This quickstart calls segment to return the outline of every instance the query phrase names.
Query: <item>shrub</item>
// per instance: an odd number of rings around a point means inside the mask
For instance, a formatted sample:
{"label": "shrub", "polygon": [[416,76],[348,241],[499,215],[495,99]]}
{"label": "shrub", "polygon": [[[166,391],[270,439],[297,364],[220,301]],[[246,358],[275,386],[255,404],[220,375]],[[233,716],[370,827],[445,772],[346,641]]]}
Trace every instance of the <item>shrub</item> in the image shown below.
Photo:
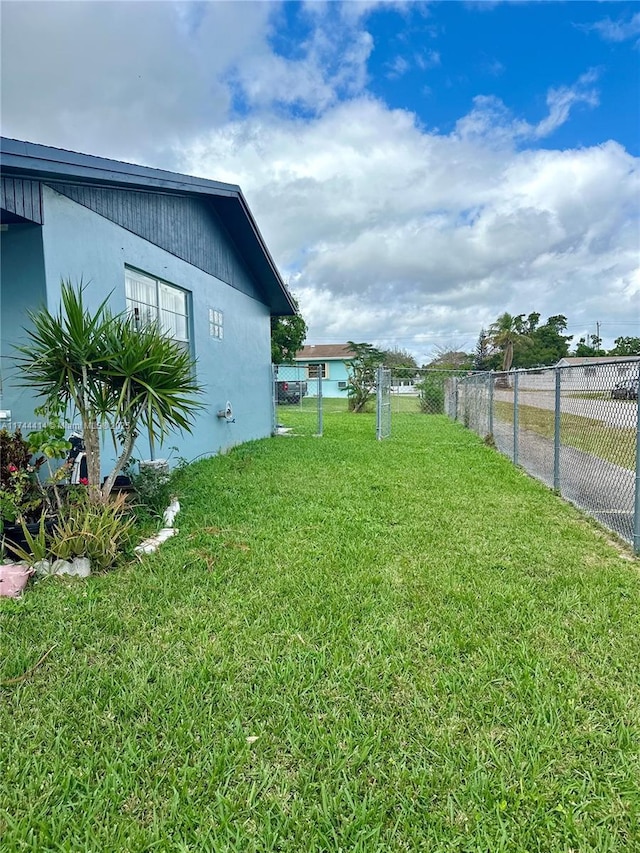
{"label": "shrub", "polygon": [[137,473],[131,471],[129,475],[136,494],[134,507],[139,517],[150,516],[154,518],[161,518],[165,510],[176,493],[177,479],[182,469],[181,465],[172,472],[166,468],[142,465]]}
{"label": "shrub", "polygon": [[419,393],[419,403],[421,412],[428,414],[439,414],[444,413],[444,392],[445,374],[427,374],[416,386]]}
{"label": "shrub", "polygon": [[32,452],[28,442],[17,428],[12,434],[3,428],[0,432],[0,521],[13,523],[25,518],[29,521],[39,517],[43,501],[43,491],[39,484],[37,472],[40,462],[31,465]]}

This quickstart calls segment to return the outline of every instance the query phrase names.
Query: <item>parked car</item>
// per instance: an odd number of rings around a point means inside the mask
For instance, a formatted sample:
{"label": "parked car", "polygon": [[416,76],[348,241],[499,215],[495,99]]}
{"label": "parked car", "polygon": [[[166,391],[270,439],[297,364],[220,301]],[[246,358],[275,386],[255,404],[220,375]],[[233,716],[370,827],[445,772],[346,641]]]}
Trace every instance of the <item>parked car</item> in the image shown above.
{"label": "parked car", "polygon": [[276,383],[276,400],[278,404],[298,404],[302,398],[307,394],[307,383],[302,381],[278,380]]}
{"label": "parked car", "polygon": [[638,398],[638,390],[639,382],[638,377],[634,379],[630,379],[617,383],[611,391],[611,395],[612,399],[621,399],[632,400]]}

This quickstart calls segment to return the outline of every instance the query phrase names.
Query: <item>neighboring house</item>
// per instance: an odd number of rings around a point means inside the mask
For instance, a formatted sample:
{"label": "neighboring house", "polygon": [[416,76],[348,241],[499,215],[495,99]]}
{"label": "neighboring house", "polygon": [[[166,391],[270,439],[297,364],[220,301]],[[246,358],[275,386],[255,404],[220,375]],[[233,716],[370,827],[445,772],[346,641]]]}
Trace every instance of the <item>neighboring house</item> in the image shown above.
{"label": "neighboring house", "polygon": [[[0,326],[0,413],[6,426],[21,424],[28,433],[37,403],[32,392],[17,387],[12,366],[15,345],[24,341],[29,311],[44,307],[59,309],[61,279],[86,283],[85,301],[95,308],[107,295],[114,313],[127,310],[140,318],[157,318],[168,333],[190,350],[197,361],[197,379],[204,388],[205,409],[197,416],[192,435],[172,434],[156,455],[167,455],[166,447],[177,446],[179,455],[187,459],[218,452],[244,441],[270,435],[272,428],[272,395],[270,357],[270,316],[296,314],[294,304],[273,261],[239,187],[217,182],[5,138],[0,140],[1,211]],[[148,459],[151,450],[142,435],[133,456]],[[216,416],[230,401],[235,422]]]}
{"label": "neighboring house", "polygon": [[349,378],[349,365],[355,356],[348,344],[322,344],[306,346],[298,351],[294,359],[294,364],[298,367],[300,378],[308,381],[308,396],[315,396],[317,392],[317,377],[322,377],[322,395],[328,397],[347,397],[347,386]]}
{"label": "neighboring house", "polygon": [[591,356],[587,357],[565,357],[557,362],[557,367],[567,367],[576,368],[582,371],[582,375],[588,375],[593,372],[590,368],[595,368],[601,365],[611,365],[616,369],[620,368],[621,372],[624,373],[631,369],[630,362],[640,361],[640,356],[606,356],[596,357]]}
{"label": "neighboring house", "polygon": [[604,356],[602,357],[564,357],[555,365],[562,368],[562,383],[564,387],[574,387],[589,390],[609,390],[616,382],[638,376],[638,366],[633,362],[640,362],[640,356],[628,356],[620,357]]}
{"label": "neighboring house", "polygon": [[[561,389],[585,392],[596,392],[609,391],[620,381],[633,378],[637,375],[640,368],[640,356],[614,357],[610,356],[594,357],[582,357],[568,356],[558,361],[555,367],[561,368]],[[553,391],[555,387],[555,369],[550,368],[531,369],[520,373],[519,386],[521,390],[542,390]],[[512,373],[510,374],[510,385],[513,381]]]}

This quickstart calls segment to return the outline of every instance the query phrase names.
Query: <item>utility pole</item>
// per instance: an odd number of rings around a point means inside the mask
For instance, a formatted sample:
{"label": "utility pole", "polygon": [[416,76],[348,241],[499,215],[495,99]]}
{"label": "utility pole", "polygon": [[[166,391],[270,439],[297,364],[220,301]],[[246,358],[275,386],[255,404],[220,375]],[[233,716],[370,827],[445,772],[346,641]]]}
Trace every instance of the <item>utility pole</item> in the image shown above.
{"label": "utility pole", "polygon": [[600,322],[596,320],[596,334],[598,341],[598,350],[600,347]]}

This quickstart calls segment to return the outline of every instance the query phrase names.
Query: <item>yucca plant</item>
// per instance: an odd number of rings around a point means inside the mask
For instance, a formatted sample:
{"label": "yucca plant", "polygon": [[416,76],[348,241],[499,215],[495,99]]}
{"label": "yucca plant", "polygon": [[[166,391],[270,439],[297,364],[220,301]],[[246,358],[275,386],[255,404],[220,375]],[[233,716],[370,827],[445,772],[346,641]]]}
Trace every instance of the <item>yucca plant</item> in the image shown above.
{"label": "yucca plant", "polygon": [[[52,411],[57,411],[62,404],[70,415],[77,413],[82,423],[86,455],[90,499],[96,503],[106,503],[116,478],[129,459],[140,427],[147,427],[151,441],[160,441],[174,428],[190,431],[193,415],[202,406],[196,399],[201,390],[195,379],[195,366],[190,354],[154,324],[139,328],[127,314],[112,315],[106,299],[93,312],[84,303],[85,284],[74,287],[70,281],[62,281],[60,309],[54,314],[45,308],[29,314],[32,327],[26,330],[29,342],[16,348],[19,354],[17,361],[23,385],[32,388]],[[101,488],[100,429],[109,429],[119,447],[118,459]]]}

